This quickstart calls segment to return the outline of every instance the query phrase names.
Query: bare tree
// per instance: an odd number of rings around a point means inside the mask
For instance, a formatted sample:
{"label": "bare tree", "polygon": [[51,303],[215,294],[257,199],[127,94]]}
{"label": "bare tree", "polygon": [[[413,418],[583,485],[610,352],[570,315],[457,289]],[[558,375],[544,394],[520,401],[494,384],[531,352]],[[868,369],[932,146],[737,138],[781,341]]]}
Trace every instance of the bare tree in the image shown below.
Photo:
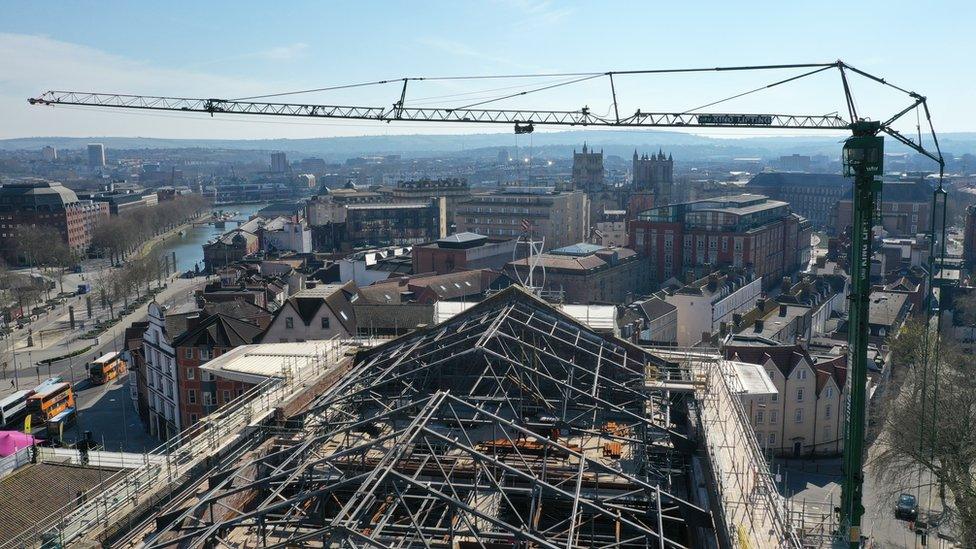
{"label": "bare tree", "polygon": [[37,267],[52,244],[62,242],[62,237],[59,231],[53,227],[44,225],[36,226],[26,226],[20,225],[14,232],[17,253],[23,257],[30,268]]}
{"label": "bare tree", "polygon": [[[891,405],[885,436],[879,439],[881,451],[874,457],[873,470],[881,486],[889,486],[893,492],[908,486],[918,486],[920,477],[931,477],[931,493],[940,499],[945,512],[942,522],[956,524],[964,547],[976,547],[976,425],[976,364],[951,341],[940,341],[932,334],[926,335],[926,324],[916,323],[905,330],[892,349],[894,367],[906,368],[906,376],[901,393]],[[921,503],[930,491],[923,481]]]}

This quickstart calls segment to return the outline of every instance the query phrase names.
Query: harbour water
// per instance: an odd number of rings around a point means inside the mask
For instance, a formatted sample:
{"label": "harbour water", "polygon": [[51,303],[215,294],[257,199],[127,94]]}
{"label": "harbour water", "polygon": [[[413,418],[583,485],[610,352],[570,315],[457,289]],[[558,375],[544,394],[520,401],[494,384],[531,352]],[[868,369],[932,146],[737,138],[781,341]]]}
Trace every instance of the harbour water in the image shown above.
{"label": "harbour water", "polygon": [[[220,235],[235,228],[238,224],[229,220],[224,228],[218,228],[211,224],[196,225],[186,230],[182,236],[171,238],[161,245],[155,248],[155,253],[160,256],[169,255],[175,251],[178,269],[180,273],[195,269],[196,265],[202,270],[204,266],[203,261],[203,244]],[[248,219],[267,204],[227,204],[214,209],[230,213],[239,212],[233,219]]]}

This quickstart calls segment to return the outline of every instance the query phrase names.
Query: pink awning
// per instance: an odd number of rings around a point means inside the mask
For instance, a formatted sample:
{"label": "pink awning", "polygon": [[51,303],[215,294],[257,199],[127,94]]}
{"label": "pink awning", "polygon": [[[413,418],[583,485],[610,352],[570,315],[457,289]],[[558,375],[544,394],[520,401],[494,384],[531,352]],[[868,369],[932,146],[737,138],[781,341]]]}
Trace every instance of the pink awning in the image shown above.
{"label": "pink awning", "polygon": [[0,431],[0,457],[6,457],[13,454],[23,448],[30,446],[34,443],[34,437],[18,431]]}

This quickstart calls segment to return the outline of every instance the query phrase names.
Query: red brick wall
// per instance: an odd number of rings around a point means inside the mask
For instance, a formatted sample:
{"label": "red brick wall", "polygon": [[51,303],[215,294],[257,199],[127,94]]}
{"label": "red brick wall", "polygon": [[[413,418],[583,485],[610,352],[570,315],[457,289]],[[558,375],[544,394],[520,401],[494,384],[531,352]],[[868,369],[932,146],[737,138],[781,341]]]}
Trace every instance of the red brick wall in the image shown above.
{"label": "red brick wall", "polygon": [[[181,346],[176,348],[177,371],[179,390],[181,424],[185,428],[192,426],[194,417],[198,421],[204,417],[210,412],[232,400],[239,394],[245,392],[251,385],[240,382],[223,379],[218,377],[208,382],[203,381],[203,373],[199,367],[207,361],[200,359],[200,351],[207,347],[195,347]],[[213,395],[213,405],[208,408],[204,404],[203,391],[210,391]],[[230,350],[223,348],[212,348],[210,359]],[[190,403],[190,390],[195,391],[195,403]],[[191,357],[187,359],[187,350],[190,350]],[[190,380],[189,370],[194,372]]]}

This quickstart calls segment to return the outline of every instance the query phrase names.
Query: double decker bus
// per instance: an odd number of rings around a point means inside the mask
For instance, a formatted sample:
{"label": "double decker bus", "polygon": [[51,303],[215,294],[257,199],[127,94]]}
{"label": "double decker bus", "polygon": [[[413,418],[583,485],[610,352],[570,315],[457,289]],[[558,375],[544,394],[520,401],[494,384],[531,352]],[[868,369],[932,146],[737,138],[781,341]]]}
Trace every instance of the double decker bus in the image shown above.
{"label": "double decker bus", "polygon": [[35,391],[29,390],[22,390],[16,392],[0,401],[0,427],[13,427],[27,415],[27,410],[28,398]]}
{"label": "double decker bus", "polygon": [[73,392],[70,383],[41,384],[35,393],[28,397],[27,409],[39,423],[46,422],[53,418],[66,409],[75,405]]}
{"label": "double decker bus", "polygon": [[126,364],[119,352],[109,352],[91,362],[88,367],[89,377],[92,383],[96,385],[103,384],[115,379],[126,371]]}

